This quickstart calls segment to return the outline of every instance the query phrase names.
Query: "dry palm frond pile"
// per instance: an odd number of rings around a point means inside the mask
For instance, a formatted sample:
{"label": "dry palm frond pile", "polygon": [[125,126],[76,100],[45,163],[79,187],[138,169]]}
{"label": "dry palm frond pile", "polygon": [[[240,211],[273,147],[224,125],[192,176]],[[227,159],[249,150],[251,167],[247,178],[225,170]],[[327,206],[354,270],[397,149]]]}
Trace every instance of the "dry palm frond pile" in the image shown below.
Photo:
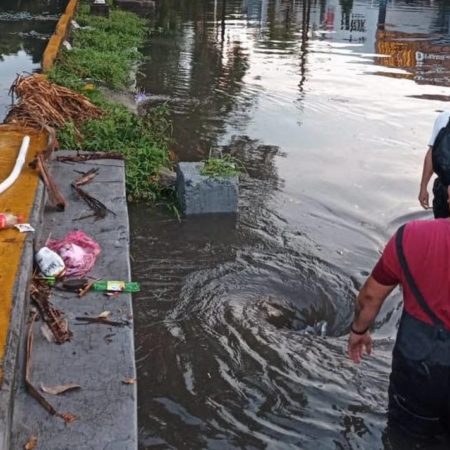
{"label": "dry palm frond pile", "polygon": [[50,82],[44,75],[37,74],[26,76],[19,75],[11,87],[10,91],[18,100],[16,104],[12,106],[4,122],[8,123],[40,129],[47,128],[57,128],[62,126],[68,122],[73,122],[76,126],[88,119],[101,117],[102,111],[94,105],[84,96],[69,89]]}

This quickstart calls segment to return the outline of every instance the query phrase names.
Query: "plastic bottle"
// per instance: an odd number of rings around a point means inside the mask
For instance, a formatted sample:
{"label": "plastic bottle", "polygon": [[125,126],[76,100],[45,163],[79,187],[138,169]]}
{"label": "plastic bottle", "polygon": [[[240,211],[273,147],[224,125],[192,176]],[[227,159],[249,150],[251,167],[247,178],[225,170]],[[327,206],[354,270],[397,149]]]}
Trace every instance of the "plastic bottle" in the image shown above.
{"label": "plastic bottle", "polygon": [[95,282],[92,286],[92,290],[95,291],[118,292],[140,292],[140,283],[136,282],[114,281],[100,280]]}
{"label": "plastic bottle", "polygon": [[0,229],[12,228],[14,225],[23,223],[25,218],[21,215],[16,215],[9,213],[0,213]]}
{"label": "plastic bottle", "polygon": [[58,254],[51,250],[47,247],[43,247],[36,253],[35,258],[37,263],[43,275],[47,277],[58,277],[63,275],[65,270],[65,265],[63,260]]}

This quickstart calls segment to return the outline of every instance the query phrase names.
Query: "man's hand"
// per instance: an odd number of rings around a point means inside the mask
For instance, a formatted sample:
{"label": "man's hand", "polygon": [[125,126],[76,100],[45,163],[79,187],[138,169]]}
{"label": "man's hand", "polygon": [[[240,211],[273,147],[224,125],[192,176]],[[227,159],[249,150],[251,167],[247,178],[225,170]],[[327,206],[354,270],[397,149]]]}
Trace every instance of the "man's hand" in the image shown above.
{"label": "man's hand", "polygon": [[352,332],[350,334],[348,342],[348,355],[352,361],[359,364],[361,361],[363,354],[366,353],[370,356],[372,349],[372,339],[369,331],[362,335],[358,335]]}
{"label": "man's hand", "polygon": [[429,203],[429,194],[426,188],[421,188],[419,194],[418,199],[420,204],[424,209],[428,209],[430,208]]}

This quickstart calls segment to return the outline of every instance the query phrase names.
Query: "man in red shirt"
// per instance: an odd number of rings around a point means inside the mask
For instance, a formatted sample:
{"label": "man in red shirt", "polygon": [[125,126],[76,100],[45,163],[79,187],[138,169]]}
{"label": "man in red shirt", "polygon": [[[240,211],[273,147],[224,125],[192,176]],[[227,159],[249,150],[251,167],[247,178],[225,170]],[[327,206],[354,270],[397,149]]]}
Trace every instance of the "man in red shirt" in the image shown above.
{"label": "man in red shirt", "polygon": [[394,349],[389,390],[388,422],[417,436],[429,437],[445,434],[450,428],[450,218],[437,220],[415,221],[401,227],[388,243],[380,259],[359,293],[356,302],[355,314],[348,343],[348,355],[355,363],[359,363],[364,353],[371,354],[372,340],[369,331],[385,299],[399,283],[403,289],[404,308]]}

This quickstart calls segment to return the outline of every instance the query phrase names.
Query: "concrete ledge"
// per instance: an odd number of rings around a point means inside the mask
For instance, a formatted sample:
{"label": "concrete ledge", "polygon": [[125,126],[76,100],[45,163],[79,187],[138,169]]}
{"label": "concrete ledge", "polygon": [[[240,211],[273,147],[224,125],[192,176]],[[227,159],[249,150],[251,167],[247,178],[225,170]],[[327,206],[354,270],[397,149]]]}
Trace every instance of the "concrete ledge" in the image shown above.
{"label": "concrete ledge", "polygon": [[79,0],[70,0],[66,8],[65,12],[60,18],[57,24],[55,32],[50,39],[44,52],[42,59],[42,68],[45,73],[52,68],[60,50],[60,49],[70,30],[70,25],[71,21],[75,15]]}
{"label": "concrete ledge", "polygon": [[216,213],[236,213],[238,209],[238,176],[222,177],[217,177],[205,176],[200,173],[204,163],[183,162],[178,164],[177,171],[177,183],[176,183],[178,199],[182,210],[185,215]]}
{"label": "concrete ledge", "polygon": [[[30,282],[33,269],[33,261],[35,238],[34,234],[28,234],[25,240],[20,263],[20,270],[17,275],[16,283],[14,288],[12,309],[10,319],[9,329],[3,363],[3,381],[0,392],[0,449],[11,449],[10,434],[12,423],[13,403],[15,392],[17,388],[17,372],[19,365],[19,350],[25,340],[25,312],[28,299]],[[34,206],[29,218],[29,223],[31,223],[35,229],[39,229],[42,222],[43,207],[45,200],[45,189],[43,183],[40,181],[36,193]]]}
{"label": "concrete ledge", "polygon": [[[74,317],[86,315],[97,316],[104,310],[111,311],[111,320],[126,319],[133,323],[131,294],[121,294],[117,297],[107,297],[100,293],[90,292],[80,299],[75,293],[53,290],[51,301],[56,307],[64,312],[73,333],[73,340],[62,345],[50,343],[44,338],[40,330],[41,322],[35,323],[31,378],[34,385],[39,388],[41,383],[49,386],[70,383],[81,384],[81,390],[58,396],[46,397],[59,412],[69,412],[78,416],[75,422],[66,425],[60,418],[51,415],[25,390],[23,361],[25,340],[22,336],[20,364],[16,374],[19,384],[15,392],[10,446],[5,448],[21,449],[32,435],[38,437],[39,447],[48,450],[78,449],[83,450],[137,450],[137,399],[136,384],[123,384],[125,378],[136,379],[133,326],[120,328],[99,324],[79,324]],[[75,164],[54,163],[51,170],[69,205],[63,213],[47,209],[44,214],[44,222],[40,235],[41,246],[51,231],[53,239],[63,237],[71,230],[79,229],[91,236],[101,245],[101,251],[91,275],[97,278],[130,280],[129,247],[129,229],[124,177],[124,162],[116,160],[99,160]],[[85,171],[97,166],[100,171],[94,182],[83,187],[117,214],[98,221],[93,217],[81,220],[76,220],[91,213],[86,204],[74,194],[69,183],[80,175],[74,170]]]}

